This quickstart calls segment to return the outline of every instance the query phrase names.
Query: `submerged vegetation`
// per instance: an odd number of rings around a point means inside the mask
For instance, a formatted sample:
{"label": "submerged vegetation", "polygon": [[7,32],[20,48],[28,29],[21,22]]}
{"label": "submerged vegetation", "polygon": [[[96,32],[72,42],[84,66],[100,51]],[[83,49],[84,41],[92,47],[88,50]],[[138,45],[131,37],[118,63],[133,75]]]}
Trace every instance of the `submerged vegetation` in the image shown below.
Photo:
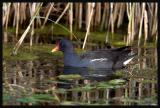
{"label": "submerged vegetation", "polygon": [[[76,74],[72,74],[64,75],[63,73],[62,66],[60,62],[63,62],[59,58],[59,53],[53,57],[53,55],[49,55],[49,53],[45,55],[43,49],[49,51],[50,47],[46,45],[44,47],[38,46],[36,49],[34,45],[32,50],[36,52],[40,51],[38,58],[30,60],[24,60],[26,61],[20,60],[23,58],[15,58],[15,60],[11,59],[12,58],[5,57],[3,64],[4,69],[3,70],[4,74],[3,75],[3,105],[47,105],[110,105],[114,102],[120,102],[115,104],[126,105],[130,105],[134,104],[139,105],[157,105],[157,91],[158,93],[157,86],[157,65],[155,65],[156,58],[157,57],[153,58],[153,49],[144,50],[146,48],[141,48],[140,56],[133,62],[136,64],[132,64],[125,69],[126,71],[122,70],[118,70],[113,74],[117,77],[110,80],[106,80],[98,82],[84,79],[84,77]],[[28,47],[29,52],[29,46],[23,46],[21,50],[23,54]],[[56,60],[52,60],[56,58]],[[144,54],[147,53],[147,55]]]}

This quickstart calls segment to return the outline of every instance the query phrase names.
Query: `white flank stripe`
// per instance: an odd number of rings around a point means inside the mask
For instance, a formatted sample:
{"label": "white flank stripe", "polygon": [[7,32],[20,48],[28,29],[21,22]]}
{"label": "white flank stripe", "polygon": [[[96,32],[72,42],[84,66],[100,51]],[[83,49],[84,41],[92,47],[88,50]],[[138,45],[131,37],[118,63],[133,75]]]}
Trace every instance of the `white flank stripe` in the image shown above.
{"label": "white flank stripe", "polygon": [[98,59],[92,59],[91,62],[97,61],[101,61],[100,62],[108,60],[107,58],[102,58]]}
{"label": "white flank stripe", "polygon": [[103,77],[107,75],[94,74],[90,74],[92,75],[87,75],[85,76],[90,76],[99,77]]}
{"label": "white flank stripe", "polygon": [[123,65],[127,65],[133,58],[133,57],[123,62]]}

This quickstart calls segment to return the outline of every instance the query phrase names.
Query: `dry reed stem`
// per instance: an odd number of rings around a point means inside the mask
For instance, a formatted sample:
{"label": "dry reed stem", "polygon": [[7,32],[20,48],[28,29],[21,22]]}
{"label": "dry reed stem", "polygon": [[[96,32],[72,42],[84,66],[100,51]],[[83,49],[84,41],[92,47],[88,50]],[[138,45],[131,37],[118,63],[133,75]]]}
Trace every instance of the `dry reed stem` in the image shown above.
{"label": "dry reed stem", "polygon": [[106,29],[111,26],[109,25],[111,24],[108,24],[110,20],[109,17],[110,19],[110,12],[109,7],[109,3],[107,3],[106,6],[106,16],[104,26],[103,28]]}
{"label": "dry reed stem", "polygon": [[[135,8],[135,4],[134,2],[132,7],[130,7],[130,8],[129,12],[130,11],[128,14],[129,18],[128,16],[129,21],[128,28],[128,32],[127,45],[131,44],[133,38],[134,32],[134,12]],[[130,4],[130,6],[131,6],[131,5]]]}
{"label": "dry reed stem", "polygon": [[51,3],[51,5],[46,15],[44,22],[42,26],[43,29],[45,25],[50,14],[54,4],[55,3]]}
{"label": "dry reed stem", "polygon": [[152,36],[156,34],[158,30],[157,31],[158,25],[157,27],[158,22],[156,21],[158,21],[157,14],[158,8],[158,4],[156,2],[155,6],[155,10],[153,18],[153,20],[152,33],[151,34]]}
{"label": "dry reed stem", "polygon": [[56,21],[55,23],[58,23],[59,21],[65,13],[69,7],[70,5],[70,4],[69,2],[65,8],[62,13]]}
{"label": "dry reed stem", "polygon": [[82,27],[82,7],[83,9],[82,5],[83,7],[82,3],[79,3],[79,27],[78,25],[79,29]]}
{"label": "dry reed stem", "polygon": [[89,30],[90,26],[93,13],[93,8],[94,10],[95,3],[93,3],[91,4],[92,8],[91,11],[89,17],[90,15],[89,19],[89,23],[87,29],[86,35],[85,36],[85,40],[84,40],[82,49],[84,49],[86,42],[89,32]]}
{"label": "dry reed stem", "polygon": [[[106,19],[107,9],[106,4],[105,2],[104,7],[102,18],[100,27],[100,31],[102,31],[104,27],[104,24]],[[106,22],[107,22],[107,21],[106,20]],[[107,25],[108,25],[108,24],[107,23]]]}
{"label": "dry reed stem", "polygon": [[146,45],[147,40],[148,36],[148,20],[147,11],[145,9],[144,14],[144,28],[145,40],[144,44]]}
{"label": "dry reed stem", "polygon": [[141,39],[142,33],[142,28],[144,16],[145,7],[145,3],[142,3],[142,14],[141,18],[139,31],[138,40],[138,46],[140,46]]}
{"label": "dry reed stem", "polygon": [[40,3],[39,6],[38,5],[35,13],[30,22],[30,23],[25,31],[22,35],[21,37],[15,46],[12,53],[14,55],[16,55],[19,48],[27,34],[30,29],[31,26],[34,21],[34,19],[35,19],[37,14],[42,6],[43,3]]}
{"label": "dry reed stem", "polygon": [[19,27],[19,23],[20,13],[19,14],[20,7],[20,3],[17,3],[16,10],[17,10],[16,21],[16,40],[18,36]]}
{"label": "dry reed stem", "polygon": [[9,16],[11,3],[9,3],[7,8],[6,19],[6,27],[5,27],[7,31],[7,29],[9,20]]}
{"label": "dry reed stem", "polygon": [[111,11],[110,10],[111,22],[111,32],[114,33],[114,18],[113,20],[114,16],[113,9],[114,4],[112,3],[110,3],[110,7]]}
{"label": "dry reed stem", "polygon": [[125,6],[122,2],[120,5],[120,11],[118,17],[117,27],[118,29],[123,22],[123,19],[125,10]]}
{"label": "dry reed stem", "polygon": [[[95,29],[100,26],[101,31],[105,29],[111,29],[112,34],[113,33],[116,25],[118,29],[122,23],[123,23],[125,10],[127,13],[128,17],[132,17],[129,15],[131,15],[133,7],[132,3],[115,3],[117,4],[111,3],[104,3],[104,5],[100,3],[95,3],[96,7],[95,10],[95,14],[91,22],[89,22],[89,20],[91,9],[90,5],[88,5],[80,3],[76,3],[76,4],[73,8],[76,12],[74,16],[73,17],[69,17],[70,28],[70,32],[72,32],[73,26],[73,20],[75,17],[76,27],[78,26],[78,29],[82,29],[82,25],[83,21],[85,22],[86,22],[86,32],[89,24],[90,23],[90,29]],[[127,39],[128,40],[128,44],[134,41],[136,34],[138,34],[138,45],[140,45],[141,39],[142,34],[144,29],[145,40],[146,42],[147,38],[153,38],[153,36],[156,36],[158,29],[157,30],[158,22],[157,12],[158,10],[158,3],[145,3],[147,8],[145,12],[143,12],[143,2],[142,4],[138,3],[135,3],[135,6],[133,18],[129,20],[128,29],[128,33],[129,35]],[[3,26],[7,29],[9,23],[13,21],[13,25],[16,29],[16,35],[17,37],[19,31],[19,27],[23,24],[26,24],[25,20],[26,22],[30,16],[28,13],[28,9],[31,9],[31,4],[33,3],[3,3]],[[69,3],[64,7],[63,11],[56,21],[57,24],[61,18],[65,15],[65,13],[69,8],[70,3]],[[43,28],[44,26],[49,15],[49,14],[53,12],[51,11],[54,7],[52,9],[53,4],[51,4],[52,6],[49,5],[47,10],[46,17],[43,24],[42,25]],[[145,18],[146,17],[141,17],[141,15],[143,16],[144,14],[147,15],[148,23],[148,32],[147,30],[147,26],[142,25],[146,25]],[[36,20],[36,27],[41,26],[41,22],[40,18]],[[82,15],[83,11],[87,11],[86,14]],[[86,10],[84,6],[88,6]],[[83,17],[87,17],[84,20],[83,20]],[[10,15],[14,15],[11,18]],[[107,37],[106,35],[106,40],[108,40]],[[62,7],[57,7],[58,9]],[[72,40],[72,35],[70,37]],[[111,11],[111,12],[108,11],[112,10]],[[39,14],[40,13],[36,14],[39,15]],[[71,21],[72,18],[72,23]]]}
{"label": "dry reed stem", "polygon": [[70,3],[69,16],[69,21],[70,25],[69,23],[70,27],[70,39],[71,41],[73,37],[72,36],[73,29],[72,31],[73,27],[72,28],[73,23],[73,3]]}

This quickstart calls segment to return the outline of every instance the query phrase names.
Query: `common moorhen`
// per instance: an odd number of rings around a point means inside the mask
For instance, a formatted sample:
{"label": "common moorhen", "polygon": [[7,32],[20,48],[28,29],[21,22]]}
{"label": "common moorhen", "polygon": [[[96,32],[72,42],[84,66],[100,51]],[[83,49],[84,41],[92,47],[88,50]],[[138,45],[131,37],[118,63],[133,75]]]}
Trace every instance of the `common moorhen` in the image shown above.
{"label": "common moorhen", "polygon": [[135,54],[135,53],[132,52],[131,47],[132,46],[125,46],[120,48],[116,48],[102,49],[94,51],[89,51],[81,55],[79,55],[76,53],[72,44],[69,40],[65,39],[61,39],[57,41],[56,46],[51,52],[54,52],[58,50],[62,51],[64,54],[64,66],[78,67],[82,67],[99,68],[113,69],[116,68],[122,68],[126,65],[134,58]]}

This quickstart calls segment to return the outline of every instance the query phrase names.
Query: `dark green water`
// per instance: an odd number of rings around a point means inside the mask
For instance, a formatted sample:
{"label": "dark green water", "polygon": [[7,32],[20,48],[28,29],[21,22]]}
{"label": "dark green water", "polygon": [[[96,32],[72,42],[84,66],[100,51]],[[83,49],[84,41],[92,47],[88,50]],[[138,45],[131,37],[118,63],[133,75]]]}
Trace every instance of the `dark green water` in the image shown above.
{"label": "dark green water", "polygon": [[[38,46],[37,45],[38,53],[35,58],[28,60],[19,59],[19,60],[8,58],[8,60],[6,55],[3,61],[3,105],[36,105],[34,104],[43,105],[157,105],[157,59],[157,55],[156,48],[134,48],[138,53],[137,57],[124,69],[119,70],[115,71],[105,70],[94,70],[76,69],[67,69],[63,67],[63,55],[60,53],[61,56],[49,54],[48,55],[39,51],[42,47]],[[103,74],[100,76],[96,75],[98,72]],[[66,71],[72,74],[65,74]],[[36,52],[32,52],[34,56]],[[85,73],[80,75],[77,73]],[[49,51],[51,47],[47,49]],[[7,50],[7,48],[3,50]],[[102,75],[106,75],[105,77]]]}

